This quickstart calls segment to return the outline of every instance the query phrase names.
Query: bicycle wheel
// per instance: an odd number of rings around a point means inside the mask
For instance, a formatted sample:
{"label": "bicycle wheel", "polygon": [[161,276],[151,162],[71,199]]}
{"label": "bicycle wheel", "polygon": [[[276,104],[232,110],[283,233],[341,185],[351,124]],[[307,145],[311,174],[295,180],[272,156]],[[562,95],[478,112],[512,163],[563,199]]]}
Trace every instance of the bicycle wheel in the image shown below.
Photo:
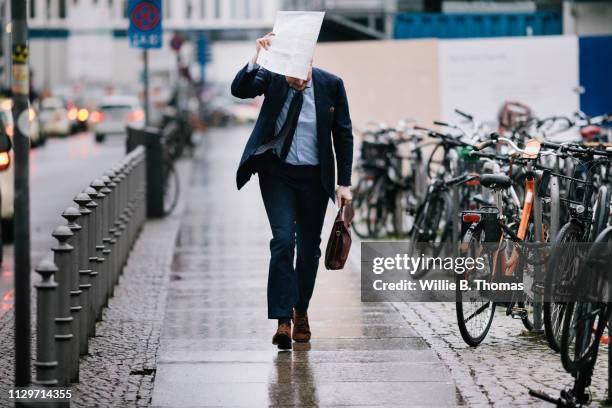
{"label": "bicycle wheel", "polygon": [[393,192],[394,207],[392,215],[393,232],[396,238],[406,238],[410,236],[415,220],[414,210],[417,205],[417,198],[414,193],[413,183],[411,181],[410,185],[406,185],[399,188],[397,186]]}
{"label": "bicycle wheel", "polygon": [[367,224],[367,228],[369,237],[374,238],[379,236],[382,232],[387,223],[388,211],[386,198],[386,179],[381,176],[375,183],[370,194],[368,195]]}
{"label": "bicycle wheel", "polygon": [[607,225],[608,220],[610,213],[610,197],[608,189],[606,186],[601,186],[598,191],[593,213],[593,221],[591,233],[591,240],[595,240],[604,229]]}
{"label": "bicycle wheel", "polygon": [[369,238],[368,225],[368,213],[369,205],[368,198],[374,181],[366,176],[360,179],[353,191],[353,197],[352,204],[354,212],[354,218],[352,224],[353,231],[361,238]]}
{"label": "bicycle wheel", "polygon": [[427,163],[426,170],[426,174],[430,180],[434,180],[436,178],[436,174],[440,171],[440,166],[444,166],[444,155],[445,153],[443,144],[439,143],[433,149]]}
{"label": "bicycle wheel", "polygon": [[543,307],[544,317],[544,328],[547,341],[551,349],[557,352],[560,352],[560,343],[563,318],[566,312],[565,310],[567,305],[563,302],[553,301],[555,286],[556,283],[563,279],[569,279],[569,276],[557,276],[560,271],[564,271],[566,275],[568,271],[572,270],[571,266],[575,257],[575,253],[576,247],[570,244],[575,243],[580,241],[582,234],[582,229],[575,223],[569,222],[562,227],[554,241],[546,273],[544,285],[544,303]]}
{"label": "bicycle wheel", "polygon": [[[533,286],[529,291],[525,291],[522,296],[522,300],[518,302],[518,307],[524,311],[521,317],[522,322],[525,328],[529,331],[533,331],[536,310],[535,306],[536,304],[534,296],[535,290],[535,281],[531,280]],[[544,268],[547,260],[542,250],[536,250],[532,251],[527,248],[526,256],[523,260],[524,264],[516,268],[520,271],[530,270],[530,275],[534,278],[538,268]],[[536,244],[535,225],[532,220],[528,226],[526,236],[524,241],[528,244]],[[541,241],[547,243],[550,239],[547,232],[549,229],[549,220],[544,219],[542,224],[542,234]],[[542,317],[542,308],[540,308],[540,317]],[[528,281],[524,280],[525,284]]]}
{"label": "bicycle wheel", "polygon": [[178,173],[176,171],[172,162],[168,160],[166,163],[166,172],[164,180],[163,191],[163,196],[164,214],[169,215],[175,208],[177,204],[180,190],[180,185]]}
{"label": "bicycle wheel", "polygon": [[[450,217],[452,213],[450,200],[450,196],[445,192],[431,194],[417,212],[410,236],[410,242],[409,253],[415,256],[419,256],[423,254],[434,257],[439,255],[449,236],[451,223]],[[421,268],[414,271],[411,276],[415,279],[419,279],[425,276],[430,270],[426,268]]]}
{"label": "bicycle wheel", "polygon": [[567,304],[566,311],[563,321],[560,346],[561,361],[565,369],[571,373],[576,373],[596,358],[601,336],[608,322],[610,312],[608,278],[610,260],[612,256],[612,251],[610,245],[612,241],[612,227],[608,227],[597,236],[587,255],[580,271],[579,288],[577,294],[578,302],[571,302]]}
{"label": "bicycle wheel", "polygon": [[462,241],[462,247],[466,249],[467,253],[465,256],[474,258],[481,257],[485,258],[485,268],[479,270],[475,268],[465,271],[463,275],[456,274],[456,314],[459,330],[462,338],[469,346],[474,347],[478,346],[485,338],[491,326],[495,310],[495,303],[489,300],[484,293],[475,290],[465,291],[461,289],[461,281],[467,281],[468,286],[474,288],[473,281],[478,280],[491,281],[491,264],[488,255],[482,251],[482,240],[484,237],[483,229],[481,224],[475,224],[468,229]]}

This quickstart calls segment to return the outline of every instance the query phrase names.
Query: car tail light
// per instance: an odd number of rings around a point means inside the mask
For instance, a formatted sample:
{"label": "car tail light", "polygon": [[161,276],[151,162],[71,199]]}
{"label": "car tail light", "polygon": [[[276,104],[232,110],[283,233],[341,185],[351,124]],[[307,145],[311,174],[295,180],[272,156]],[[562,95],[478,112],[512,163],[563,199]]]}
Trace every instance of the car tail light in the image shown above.
{"label": "car tail light", "polygon": [[75,107],[71,107],[73,108],[70,108],[67,115],[69,120],[73,121],[77,120],[78,114],[78,109]]}
{"label": "car tail light", "polygon": [[10,111],[12,108],[13,104],[11,99],[6,99],[2,101],[2,109],[6,111]]}
{"label": "car tail light", "polygon": [[93,111],[91,114],[91,120],[93,123],[97,123],[102,122],[105,120],[105,114],[102,112],[97,111]]}
{"label": "car tail light", "polygon": [[463,222],[468,223],[472,223],[479,222],[481,219],[481,215],[476,213],[465,213],[467,214],[463,214],[462,217]]}
{"label": "car tail light", "polygon": [[3,171],[9,168],[11,161],[10,156],[8,152],[1,152],[0,155],[0,171]]}
{"label": "car tail light", "polygon": [[87,109],[83,108],[82,108],[78,110],[78,114],[77,117],[79,121],[84,122],[89,118],[89,113]]}
{"label": "car tail light", "polygon": [[145,112],[141,109],[138,109],[133,111],[128,114],[128,121],[131,122],[137,122],[143,120],[145,116],[144,113]]}
{"label": "car tail light", "polygon": [[9,124],[8,123],[5,127],[5,132],[9,137],[13,137],[14,133],[14,129],[13,125]]}

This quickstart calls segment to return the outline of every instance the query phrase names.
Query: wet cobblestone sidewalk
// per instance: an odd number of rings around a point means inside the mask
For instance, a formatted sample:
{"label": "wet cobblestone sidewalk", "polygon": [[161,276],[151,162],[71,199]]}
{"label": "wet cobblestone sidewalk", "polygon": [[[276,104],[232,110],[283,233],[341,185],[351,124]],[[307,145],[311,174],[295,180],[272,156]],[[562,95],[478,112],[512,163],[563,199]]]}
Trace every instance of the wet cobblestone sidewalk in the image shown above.
{"label": "wet cobblestone sidewalk", "polygon": [[[150,220],[146,223],[133,248],[118,285],[101,322],[96,325],[96,337],[90,339],[90,354],[80,359],[80,383],[72,385],[73,395],[71,407],[141,407],[150,405],[165,301],[176,237],[180,223],[180,211],[183,206],[180,202],[175,215],[159,220]],[[12,387],[14,375],[13,316],[12,310],[0,317],[0,407],[14,406],[8,399],[8,390]],[[192,166],[186,159],[177,166],[186,187]],[[37,282],[40,277],[33,273],[32,281]],[[32,356],[36,356],[34,340]],[[33,290],[33,309],[36,304]],[[35,322],[35,310],[33,310],[33,323]]]}
{"label": "wet cobblestone sidewalk", "polygon": [[[450,303],[395,303],[394,307],[401,313],[415,331],[423,337],[450,370],[465,401],[471,406],[495,406],[499,407],[526,406],[548,407],[552,406],[528,395],[529,388],[543,391],[558,398],[560,390],[572,385],[573,379],[562,367],[559,355],[550,350],[543,336],[529,334],[523,327],[522,322],[505,316],[504,310],[498,308],[490,331],[484,342],[478,348],[471,348],[464,343],[458,331],[455,314],[455,305]],[[606,398],[607,388],[608,346],[601,346],[590,389],[593,399],[592,407],[600,406]]]}
{"label": "wet cobblestone sidewalk", "polygon": [[[235,190],[234,171],[241,148],[248,135],[248,129],[239,128],[228,131],[213,132],[208,139],[207,154],[195,164],[194,181],[179,235],[169,290],[152,405],[159,407],[246,406],[454,406],[461,402],[447,370],[435,354],[390,304],[361,304],[359,270],[351,267],[342,271],[320,270],[309,316],[314,337],[311,343],[295,345],[293,352],[279,352],[270,342],[276,323],[266,319],[266,287],[270,232],[255,179],[239,192]],[[330,233],[327,225],[322,235]],[[328,216],[335,213],[331,207]]]}

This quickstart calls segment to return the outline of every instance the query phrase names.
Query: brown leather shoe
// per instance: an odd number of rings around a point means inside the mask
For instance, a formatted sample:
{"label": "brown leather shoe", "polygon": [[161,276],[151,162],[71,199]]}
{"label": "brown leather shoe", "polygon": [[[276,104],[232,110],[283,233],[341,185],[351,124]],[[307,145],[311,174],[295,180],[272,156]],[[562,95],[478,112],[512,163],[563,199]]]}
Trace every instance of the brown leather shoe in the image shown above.
{"label": "brown leather shoe", "polygon": [[279,325],[276,332],[273,337],[272,342],[275,345],[277,345],[278,349],[287,350],[292,348],[291,325],[287,323],[284,323]]}
{"label": "brown leather shoe", "polygon": [[292,319],[294,324],[293,333],[293,340],[297,342],[304,343],[308,343],[311,337],[311,333],[309,325],[307,313],[301,314],[294,309],[294,313]]}

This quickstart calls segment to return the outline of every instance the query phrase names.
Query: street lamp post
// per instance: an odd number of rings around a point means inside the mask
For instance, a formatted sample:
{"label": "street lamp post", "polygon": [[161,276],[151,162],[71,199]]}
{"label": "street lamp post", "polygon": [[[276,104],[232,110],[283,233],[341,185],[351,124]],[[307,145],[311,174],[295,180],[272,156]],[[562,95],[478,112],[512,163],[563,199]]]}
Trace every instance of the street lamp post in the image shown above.
{"label": "street lamp post", "polygon": [[14,171],[15,193],[14,201],[15,215],[15,245],[14,249],[15,265],[14,281],[15,293],[15,387],[26,387],[30,385],[31,379],[30,365],[31,355],[30,299],[30,229],[29,196],[29,148],[30,144],[29,107],[29,88],[28,37],[26,7],[26,0],[11,0],[12,28],[13,41],[12,52],[12,79],[11,83],[13,103],[12,111],[15,123],[13,140],[14,156]]}

